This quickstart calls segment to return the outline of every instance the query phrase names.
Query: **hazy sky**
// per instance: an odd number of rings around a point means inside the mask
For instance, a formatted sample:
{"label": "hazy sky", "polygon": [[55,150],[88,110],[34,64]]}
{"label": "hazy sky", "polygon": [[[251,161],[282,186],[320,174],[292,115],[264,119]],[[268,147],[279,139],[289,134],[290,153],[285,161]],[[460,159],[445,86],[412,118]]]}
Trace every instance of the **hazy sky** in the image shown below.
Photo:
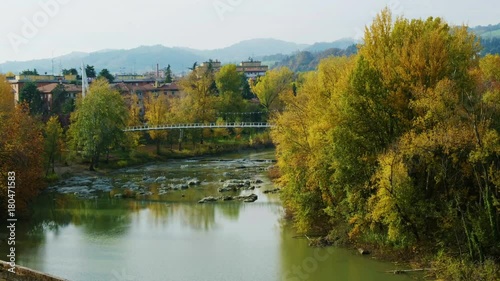
{"label": "hazy sky", "polygon": [[412,18],[439,16],[453,24],[467,24],[471,26],[500,23],[500,1],[484,0],[471,1],[459,0],[387,0],[377,1],[360,0],[356,1],[334,0],[181,0],[175,1],[165,0],[23,0],[21,1],[3,1],[0,29],[0,62],[16,60],[25,60],[58,56],[75,51],[87,52],[105,49],[128,49],[143,45],[161,44],[167,46],[183,46],[201,49],[211,49],[225,47],[246,39],[259,38],[273,38],[302,43],[312,43],[322,41],[332,41],[345,37],[360,37],[363,29],[383,7],[388,6],[396,13]]}

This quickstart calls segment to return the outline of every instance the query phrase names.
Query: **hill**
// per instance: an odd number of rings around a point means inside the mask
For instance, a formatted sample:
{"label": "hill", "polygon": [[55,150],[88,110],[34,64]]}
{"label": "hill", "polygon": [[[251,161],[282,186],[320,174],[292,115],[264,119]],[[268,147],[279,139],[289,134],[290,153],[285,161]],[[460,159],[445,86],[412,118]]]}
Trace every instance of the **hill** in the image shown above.
{"label": "hill", "polygon": [[304,51],[315,52],[320,52],[325,50],[334,48],[339,49],[346,49],[350,46],[358,43],[354,40],[350,38],[343,38],[345,39],[340,39],[333,42],[319,42],[312,45],[304,50]]}
{"label": "hill", "polygon": [[75,68],[79,69],[82,61],[86,64],[94,66],[98,72],[105,67],[112,73],[140,73],[154,70],[157,63],[163,68],[169,63],[175,73],[185,72],[195,62],[201,63],[210,59],[222,61],[224,63],[237,63],[246,60],[250,57],[259,59],[265,56],[277,54],[281,55],[280,59],[276,59],[268,62],[272,63],[296,52],[308,49],[322,51],[331,46],[341,46],[346,43],[345,39],[329,43],[319,43],[311,45],[301,44],[274,39],[253,39],[243,41],[227,47],[213,50],[200,50],[181,47],[166,47],[161,45],[149,46],[142,46],[127,50],[104,50],[88,53],[76,52],[51,59],[45,59],[25,61],[10,61],[0,64],[0,69],[6,72],[10,71],[18,73],[24,70],[36,68],[40,74],[47,73],[52,74],[52,68],[57,75],[63,69]]}
{"label": "hill", "polygon": [[273,54],[289,54],[309,47],[309,45],[301,44],[274,39],[269,38],[265,39],[259,39],[245,40],[225,48],[210,50],[200,50],[185,48],[184,49],[205,58],[217,59],[225,63],[238,63],[251,57],[258,57]]}
{"label": "hill", "polygon": [[471,30],[471,31],[475,33],[479,36],[484,39],[488,39],[500,37],[500,23],[495,25],[481,26],[477,26],[469,29]]}
{"label": "hill", "polygon": [[321,60],[330,56],[349,56],[356,53],[357,49],[356,45],[351,45],[345,49],[336,48],[332,48],[319,52],[302,51],[286,57],[279,62],[275,63],[272,67],[274,68],[286,66],[295,72],[302,72],[309,71],[317,69],[318,65]]}
{"label": "hill", "polygon": [[477,26],[469,29],[469,30],[477,34],[480,38],[483,49],[480,55],[493,54],[500,54],[500,23],[495,25],[481,26]]}

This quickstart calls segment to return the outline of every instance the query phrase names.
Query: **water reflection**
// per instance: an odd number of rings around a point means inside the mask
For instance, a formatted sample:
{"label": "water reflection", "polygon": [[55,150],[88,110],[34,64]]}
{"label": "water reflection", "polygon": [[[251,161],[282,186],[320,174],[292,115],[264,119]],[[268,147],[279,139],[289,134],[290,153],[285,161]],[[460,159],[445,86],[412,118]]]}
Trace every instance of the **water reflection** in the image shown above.
{"label": "water reflection", "polygon": [[[130,280],[161,281],[170,280],[181,281],[204,280],[230,281],[281,280],[406,280],[399,276],[387,276],[381,272],[389,266],[353,255],[347,250],[335,249],[334,253],[308,248],[306,240],[293,238],[294,234],[290,228],[282,225],[283,211],[277,195],[264,195],[259,189],[243,192],[259,194],[259,200],[253,203],[231,202],[221,202],[213,204],[196,204],[200,198],[216,193],[224,173],[234,173],[235,166],[248,165],[248,161],[235,154],[233,162],[199,161],[185,163],[180,161],[144,168],[156,176],[167,175],[170,182],[177,183],[195,177],[205,182],[199,186],[180,191],[173,191],[164,196],[155,195],[137,199],[119,199],[103,194],[94,199],[82,200],[73,195],[45,194],[34,206],[35,213],[30,221],[19,222],[17,255],[19,264],[75,281],[98,280],[122,280],[121,276],[128,276]],[[124,184],[129,181],[141,181],[143,170],[122,174],[116,174],[114,180]],[[246,177],[251,171],[264,181],[261,189],[274,188],[261,170],[243,169]],[[0,255],[6,256],[7,248],[5,243],[0,243]],[[263,158],[259,155],[246,155],[246,159]],[[185,166],[179,173],[174,173],[178,168]],[[159,183],[152,183],[152,187],[158,188]]]}

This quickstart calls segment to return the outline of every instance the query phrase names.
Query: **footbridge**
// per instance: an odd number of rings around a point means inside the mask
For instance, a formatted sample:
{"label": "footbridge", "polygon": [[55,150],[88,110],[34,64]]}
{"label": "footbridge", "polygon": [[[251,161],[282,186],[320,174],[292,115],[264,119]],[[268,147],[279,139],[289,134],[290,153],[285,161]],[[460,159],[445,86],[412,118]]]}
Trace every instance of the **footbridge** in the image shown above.
{"label": "footbridge", "polygon": [[128,127],[123,130],[126,132],[137,132],[141,131],[162,130],[187,129],[192,129],[201,128],[199,129],[208,128],[268,128],[272,128],[273,126],[272,124],[263,122],[233,122],[231,123],[193,123],[177,124],[155,125],[145,125]]}

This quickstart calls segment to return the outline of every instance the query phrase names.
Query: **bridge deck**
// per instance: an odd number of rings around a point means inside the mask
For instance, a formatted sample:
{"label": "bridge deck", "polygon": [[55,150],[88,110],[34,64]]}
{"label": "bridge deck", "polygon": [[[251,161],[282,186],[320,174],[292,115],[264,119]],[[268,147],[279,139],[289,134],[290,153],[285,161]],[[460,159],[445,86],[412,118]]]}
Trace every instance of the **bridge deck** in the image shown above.
{"label": "bridge deck", "polygon": [[274,126],[268,123],[260,122],[235,122],[233,123],[224,123],[220,124],[214,123],[199,123],[177,124],[172,124],[152,126],[145,125],[141,126],[135,126],[124,129],[125,133],[126,132],[157,130],[185,129],[204,128],[270,128]]}

